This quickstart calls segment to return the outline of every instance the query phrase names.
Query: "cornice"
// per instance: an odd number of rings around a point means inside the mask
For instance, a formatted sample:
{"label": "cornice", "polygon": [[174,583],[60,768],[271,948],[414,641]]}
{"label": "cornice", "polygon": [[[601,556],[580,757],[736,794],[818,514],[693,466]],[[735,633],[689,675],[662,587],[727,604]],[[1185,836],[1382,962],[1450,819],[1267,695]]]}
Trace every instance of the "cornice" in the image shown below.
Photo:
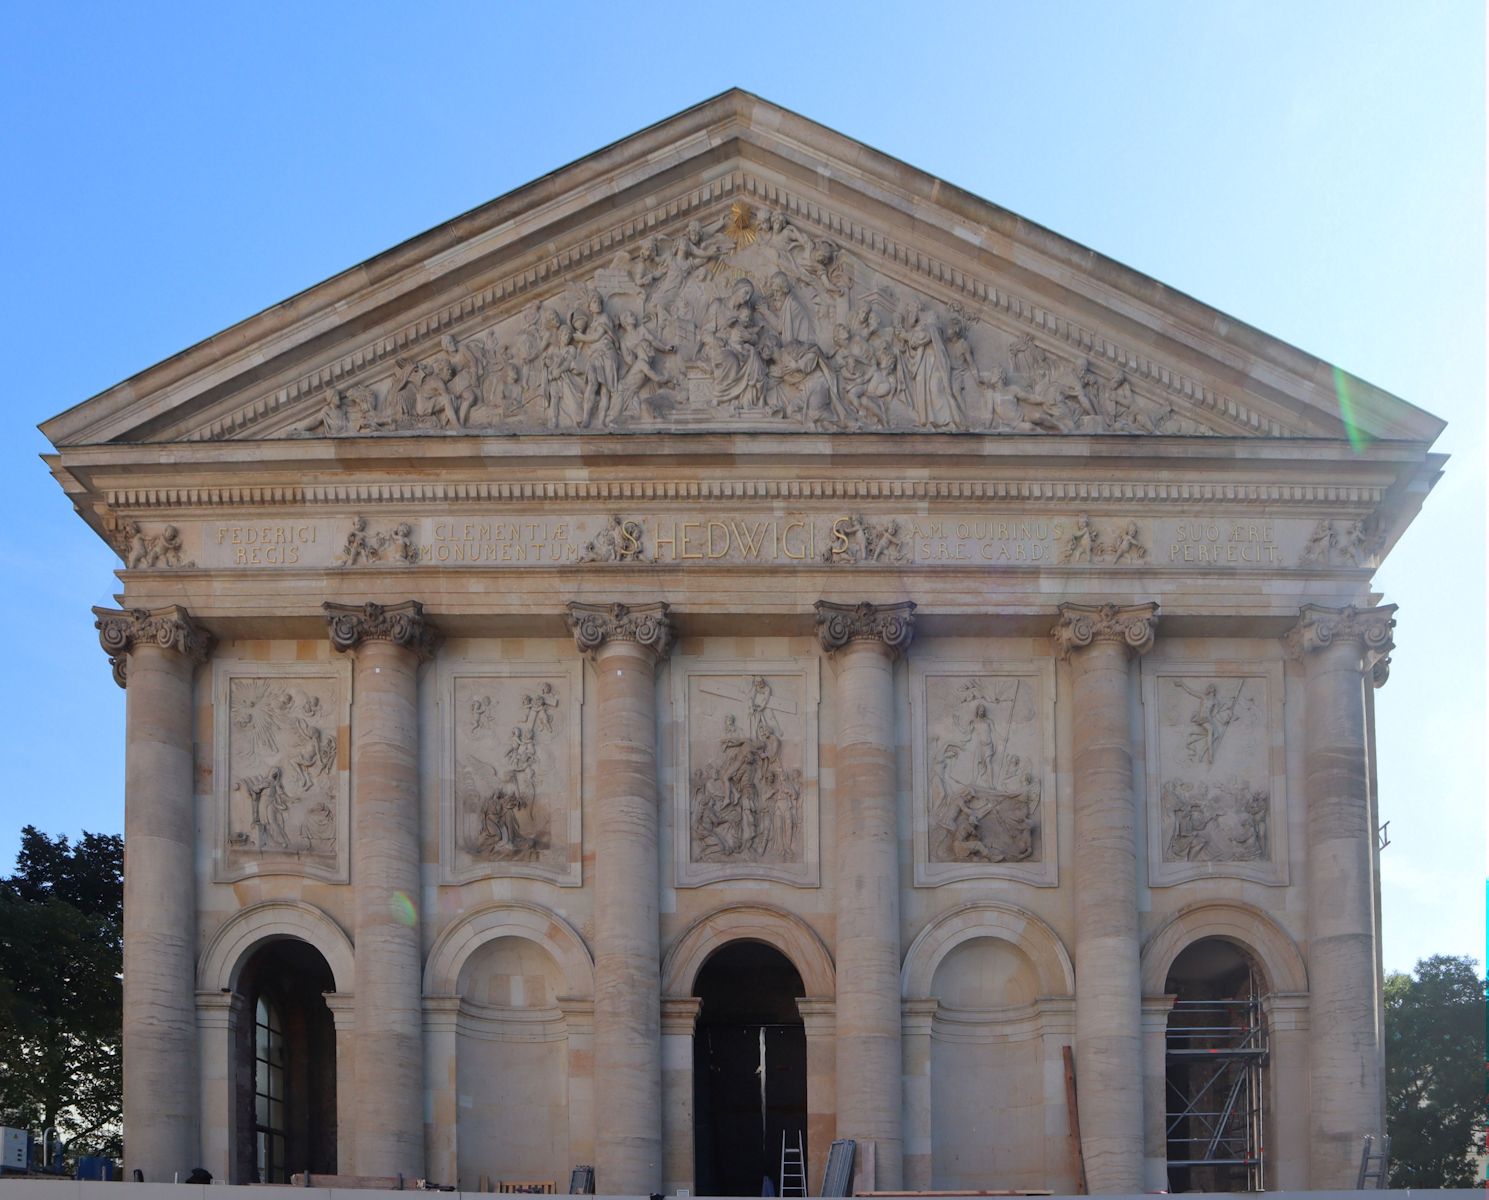
{"label": "cornice", "polygon": [[[998,286],[934,255],[928,254],[850,217],[740,168],[658,201],[644,213],[614,223],[403,324],[232,408],[180,436],[189,441],[237,439],[253,428],[256,436],[277,432],[276,418],[309,400],[404,355],[421,351],[446,334],[464,335],[514,311],[523,300],[548,298],[580,268],[598,265],[650,235],[740,198],[780,208],[816,235],[828,235],[887,270],[915,278],[917,284],[945,300],[958,299],[1005,316],[1018,330],[1056,341],[1067,353],[1104,363],[1165,392],[1185,405],[1242,435],[1276,437],[1298,436],[1302,431],[1267,416],[1251,406],[1022,295]],[[641,431],[614,436],[649,436]]]}

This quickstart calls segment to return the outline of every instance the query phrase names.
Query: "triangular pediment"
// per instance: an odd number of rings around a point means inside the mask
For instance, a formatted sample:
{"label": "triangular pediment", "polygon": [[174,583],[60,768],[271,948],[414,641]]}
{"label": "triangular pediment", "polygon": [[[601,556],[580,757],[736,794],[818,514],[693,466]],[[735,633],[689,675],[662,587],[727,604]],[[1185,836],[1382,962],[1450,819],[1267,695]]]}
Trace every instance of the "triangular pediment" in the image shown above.
{"label": "triangular pediment", "polygon": [[[184,442],[363,437],[744,432],[1140,435],[1345,438],[1337,370],[987,203],[750,95],[733,91],[590,156],[266,311],[48,422],[43,429],[56,446],[119,442]],[[1401,400],[1349,378],[1354,431],[1375,438],[1431,442],[1442,423]]]}

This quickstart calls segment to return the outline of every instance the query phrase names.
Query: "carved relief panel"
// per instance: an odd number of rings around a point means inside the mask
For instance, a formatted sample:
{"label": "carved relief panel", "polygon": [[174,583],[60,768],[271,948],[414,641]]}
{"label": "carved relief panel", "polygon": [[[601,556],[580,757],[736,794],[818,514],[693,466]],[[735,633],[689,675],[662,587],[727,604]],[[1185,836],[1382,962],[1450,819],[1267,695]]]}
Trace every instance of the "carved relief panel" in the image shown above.
{"label": "carved relief panel", "polygon": [[1149,878],[1153,887],[1213,876],[1240,877],[1270,884],[1287,883],[1285,776],[1281,663],[1226,664],[1154,661],[1143,663],[1147,741]]}
{"label": "carved relief panel", "polygon": [[214,792],[217,828],[214,878],[223,883],[259,874],[289,873],[338,882],[348,881],[349,747],[350,662],[306,663],[254,663],[219,660],[214,666]]}
{"label": "carved relief panel", "polygon": [[962,880],[1011,878],[1041,886],[1057,885],[1056,818],[1056,777],[1054,767],[1054,669],[1051,661],[1022,663],[957,663],[919,661],[911,663],[915,886],[934,886]]}
{"label": "carved relief panel", "polygon": [[775,661],[726,662],[681,658],[673,660],[674,708],[679,724],[674,790],[676,887],[694,887],[725,879],[769,879],[805,887],[820,885],[818,834],[818,660],[812,657]]}
{"label": "carved relief panel", "polygon": [[527,876],[575,887],[582,885],[580,809],[582,676],[577,663],[498,663],[456,662],[444,667],[441,691],[441,879],[448,884],[495,876]]}

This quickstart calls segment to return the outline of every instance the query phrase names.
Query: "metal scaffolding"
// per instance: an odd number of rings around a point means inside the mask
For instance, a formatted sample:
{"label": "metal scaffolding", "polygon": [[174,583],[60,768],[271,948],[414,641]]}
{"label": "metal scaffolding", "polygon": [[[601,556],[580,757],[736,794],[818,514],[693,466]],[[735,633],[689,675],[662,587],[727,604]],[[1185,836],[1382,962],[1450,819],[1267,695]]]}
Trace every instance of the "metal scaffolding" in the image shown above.
{"label": "metal scaffolding", "polygon": [[1257,998],[1210,1000],[1176,1000],[1166,1031],[1166,1136],[1171,1191],[1264,1191],[1263,1070],[1268,1054],[1265,1023]]}

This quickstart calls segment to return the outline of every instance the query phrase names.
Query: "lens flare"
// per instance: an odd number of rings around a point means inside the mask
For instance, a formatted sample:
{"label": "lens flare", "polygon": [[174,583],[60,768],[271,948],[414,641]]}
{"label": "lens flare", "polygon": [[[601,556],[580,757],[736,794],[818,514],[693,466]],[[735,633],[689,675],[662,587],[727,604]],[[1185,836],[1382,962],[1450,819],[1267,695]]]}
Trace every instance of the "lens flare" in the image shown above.
{"label": "lens flare", "polygon": [[1333,367],[1332,371],[1336,396],[1341,418],[1345,426],[1347,436],[1353,450],[1357,453],[1362,452],[1372,440],[1371,436],[1358,426],[1355,416],[1352,389],[1352,382],[1349,376],[1338,367]]}
{"label": "lens flare", "polygon": [[411,927],[415,925],[417,920],[416,908],[412,899],[405,893],[401,891],[395,891],[392,897],[391,906],[394,916],[402,923]]}

